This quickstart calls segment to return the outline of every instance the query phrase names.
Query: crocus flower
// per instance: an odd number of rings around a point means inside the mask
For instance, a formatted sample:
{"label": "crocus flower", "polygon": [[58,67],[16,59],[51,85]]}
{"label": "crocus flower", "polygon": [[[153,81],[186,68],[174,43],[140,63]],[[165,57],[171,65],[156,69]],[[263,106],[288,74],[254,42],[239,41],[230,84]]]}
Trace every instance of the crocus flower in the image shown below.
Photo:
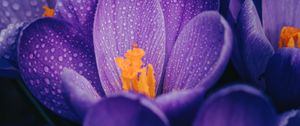
{"label": "crocus flower", "polygon": [[[0,11],[1,15],[0,24],[0,76],[11,77],[17,77],[18,72],[17,61],[17,42],[19,38],[20,33],[24,25],[26,25],[35,19],[39,17],[42,17],[45,11],[44,11],[42,7],[47,8],[45,7],[49,8],[53,7],[54,3],[49,1],[43,0],[38,0],[34,1],[30,0],[22,0],[24,1],[16,0],[2,0],[0,3]],[[48,6],[47,4],[48,1]]]}
{"label": "crocus flower", "polygon": [[299,77],[300,76],[299,69],[300,60],[299,57],[299,45],[298,38],[299,34],[300,20],[297,18],[299,1],[295,0],[262,0],[262,25],[252,0],[245,0],[241,5],[238,16],[231,16],[236,18],[236,24],[234,24],[236,28],[238,40],[234,45],[234,50],[235,54],[233,59],[240,74],[249,81],[256,83],[256,86],[266,91],[270,95],[278,110],[286,110],[290,108],[298,108],[300,105]]}
{"label": "crocus flower", "polygon": [[[216,0],[186,1],[165,1],[160,4],[157,0],[145,1],[104,0],[99,2],[96,10],[96,1],[88,1],[83,0],[75,2],[67,1],[57,1],[57,18],[45,18],[37,20],[29,25],[23,32],[20,42],[19,51],[19,63],[22,77],[32,94],[47,107],[56,113],[69,119],[82,121],[88,110],[91,109],[86,118],[85,125],[99,125],[96,120],[101,120],[101,124],[113,125],[112,120],[120,119],[125,122],[121,125],[139,125],[149,121],[149,125],[168,125],[165,114],[170,118],[175,118],[181,113],[189,110],[192,105],[198,104],[204,91],[213,85],[224,71],[230,55],[232,43],[231,36],[231,30],[226,21],[215,11],[202,12],[208,10],[217,10],[220,2]],[[122,93],[123,90],[147,96],[129,96],[129,93]],[[166,36],[175,37],[170,40],[173,44],[168,47]],[[176,33],[169,27],[172,25],[176,26]],[[169,14],[179,15],[184,12],[185,16],[169,16]],[[157,106],[149,99],[155,99]],[[103,97],[108,97],[107,99],[99,100]],[[169,53],[166,48],[172,49]],[[172,109],[167,108],[169,105]]]}
{"label": "crocus flower", "polygon": [[278,126],[278,118],[274,108],[269,100],[258,90],[249,86],[243,85],[237,84],[239,85],[235,85],[225,88],[215,93],[208,98],[202,106],[199,111],[193,125],[196,126]]}

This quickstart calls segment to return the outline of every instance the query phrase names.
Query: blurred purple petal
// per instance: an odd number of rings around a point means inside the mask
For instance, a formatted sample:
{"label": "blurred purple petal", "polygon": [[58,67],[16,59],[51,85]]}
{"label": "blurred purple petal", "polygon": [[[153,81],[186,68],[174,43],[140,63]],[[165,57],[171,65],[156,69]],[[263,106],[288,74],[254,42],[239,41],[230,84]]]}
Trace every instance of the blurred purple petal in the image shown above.
{"label": "blurred purple petal", "polygon": [[251,87],[242,85],[237,85],[231,87],[225,88],[209,97],[205,102],[199,111],[196,119],[193,126],[277,126],[277,116],[272,106],[268,100],[257,90]]}
{"label": "blurred purple petal", "polygon": [[92,32],[94,17],[98,0],[57,0],[56,7],[55,6],[56,13],[55,15],[59,18],[69,22],[74,25],[74,26],[79,28],[79,29],[85,31],[82,33],[90,35]]}
{"label": "blurred purple petal", "polygon": [[298,108],[300,105],[300,71],[300,50],[296,48],[283,48],[278,50],[270,60],[265,73],[266,86],[267,92],[270,96],[277,107],[281,110],[286,110],[292,108]]}
{"label": "blurred purple petal", "polygon": [[118,0],[102,0],[98,5],[95,19],[93,36],[94,34],[94,40],[95,50],[97,62],[99,73],[104,90],[107,95],[111,95],[121,90],[120,72],[116,65],[114,60],[116,57],[123,56],[127,50],[132,48],[132,43],[137,43],[139,47],[145,50],[144,64],[152,64],[155,70],[156,82],[160,82],[160,79],[162,72],[165,55],[165,30],[163,16],[162,11],[159,4],[156,0],[146,1],[142,1],[134,0],[130,1]]}
{"label": "blurred purple petal", "polygon": [[127,126],[167,126],[169,125],[167,119],[163,113],[150,101],[147,98],[133,94],[128,93],[124,94],[110,97],[99,102],[89,111],[86,117],[84,122],[84,126],[97,126],[101,125],[106,126],[120,126],[118,125]]}
{"label": "blurred purple petal", "polygon": [[179,36],[172,51],[167,67],[165,82],[163,86],[163,92],[169,92],[177,90],[189,89],[198,87],[207,88],[216,82],[223,72],[226,66],[228,61],[231,54],[232,44],[232,37],[231,30],[224,18],[220,16],[217,12],[212,11],[208,11],[202,13],[198,15],[189,22],[182,31]]}
{"label": "blurred purple petal", "polygon": [[0,59],[0,77],[14,78],[18,78],[18,80],[20,76],[19,75],[18,69],[13,66],[10,62],[5,59]]}
{"label": "blurred purple petal", "polygon": [[164,14],[166,29],[166,42],[167,58],[169,57],[176,40],[179,34],[187,23],[193,18],[200,13],[207,10],[218,10],[220,5],[219,4],[220,0],[175,0],[177,1],[169,0],[161,0],[161,4]]}
{"label": "blurred purple petal", "polygon": [[24,30],[20,40],[18,57],[19,63],[20,73],[28,88],[37,99],[43,103],[46,107],[59,114],[70,119],[75,119],[77,118],[67,105],[62,94],[62,82],[60,77],[60,73],[64,67],[73,69],[85,77],[90,81],[99,94],[102,90],[99,80],[94,54],[92,47],[87,44],[87,40],[83,34],[72,26],[71,24],[51,18],[43,18],[32,23]]}
{"label": "blurred purple petal", "polygon": [[61,76],[63,83],[63,88],[65,92],[65,96],[66,96],[68,101],[71,105],[73,108],[73,109],[77,114],[79,116],[83,119],[90,107],[100,100],[100,97],[97,92],[87,79],[73,70],[72,69],[64,68],[62,72],[61,71]]}
{"label": "blurred purple petal", "polygon": [[275,49],[277,51],[280,34],[280,32],[283,26],[289,26],[296,27],[300,28],[300,18],[296,18],[300,16],[300,10],[299,5],[300,7],[300,1],[298,0],[262,0],[262,11],[263,25],[265,33],[268,38]]}
{"label": "blurred purple petal", "polygon": [[298,110],[292,110],[287,112],[282,115],[279,123],[279,126],[299,126],[300,122],[300,111]]}
{"label": "blurred purple petal", "polygon": [[14,23],[7,25],[7,27],[1,30],[0,33],[0,72],[0,76],[6,76],[14,78],[17,78],[18,74],[15,74],[18,72],[17,67],[17,47],[20,33],[25,23],[17,23],[13,24]]}
{"label": "blurred purple petal", "polygon": [[192,125],[192,123],[202,102],[204,98],[204,90],[188,90],[186,91],[182,91],[176,92],[176,91],[159,96],[155,101],[158,105],[161,110],[165,113],[169,120],[171,125],[174,126]]}
{"label": "blurred purple petal", "polygon": [[46,0],[49,7],[50,8],[55,8],[57,1],[58,0]]}
{"label": "blurred purple petal", "polygon": [[[248,81],[255,83],[257,87],[262,88],[264,87],[263,82],[260,77],[265,70],[269,59],[273,55],[274,51],[272,46],[266,37],[263,31],[259,17],[255,8],[255,6],[252,0],[245,0],[241,7],[240,13],[239,13],[237,21],[237,33],[238,41],[236,41],[237,46],[234,46],[234,52],[239,53],[240,57],[233,57],[234,64],[241,66],[237,68],[240,74],[245,76],[242,77]],[[239,68],[243,66],[244,68]],[[240,69],[245,69],[241,71]]]}

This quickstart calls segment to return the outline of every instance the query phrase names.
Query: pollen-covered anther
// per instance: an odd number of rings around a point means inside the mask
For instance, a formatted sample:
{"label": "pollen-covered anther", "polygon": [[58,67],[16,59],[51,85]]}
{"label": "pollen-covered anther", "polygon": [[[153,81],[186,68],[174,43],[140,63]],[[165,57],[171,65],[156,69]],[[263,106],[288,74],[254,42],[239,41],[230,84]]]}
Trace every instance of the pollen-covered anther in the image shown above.
{"label": "pollen-covered anther", "polygon": [[140,48],[138,48],[137,44],[133,44],[132,46],[133,48],[127,51],[124,56],[126,58],[120,57],[115,58],[115,61],[118,67],[120,68],[121,72],[121,76],[122,86],[123,90],[128,91],[132,90],[133,91],[143,94],[149,97],[154,98],[156,95],[156,82],[154,74],[154,69],[152,65],[153,64],[148,64],[147,67],[142,67],[143,63],[142,59],[145,54],[144,50]]}
{"label": "pollen-covered anther", "polygon": [[43,8],[45,11],[43,15],[45,17],[53,17],[55,13],[55,10],[52,8],[50,8],[46,5],[44,5]]}
{"label": "pollen-covered anther", "polygon": [[286,47],[291,48],[300,48],[300,40],[299,42],[300,34],[300,29],[294,27],[290,27],[286,26],[282,28],[280,36],[279,47],[280,48]]}

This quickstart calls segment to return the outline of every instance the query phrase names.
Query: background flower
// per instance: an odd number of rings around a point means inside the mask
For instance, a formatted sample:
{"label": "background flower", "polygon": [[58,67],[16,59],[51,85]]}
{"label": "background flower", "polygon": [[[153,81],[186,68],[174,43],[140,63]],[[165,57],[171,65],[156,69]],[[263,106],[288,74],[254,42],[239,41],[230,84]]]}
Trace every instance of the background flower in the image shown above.
{"label": "background flower", "polygon": [[284,1],[282,0],[273,0],[275,1],[266,0],[262,1],[262,24],[259,18],[258,14],[252,0],[246,0],[240,3],[241,7],[237,17],[236,24],[232,24],[236,31],[237,35],[237,41],[235,42],[233,60],[236,68],[245,80],[254,83],[256,87],[266,91],[267,93],[272,99],[278,111],[284,111],[293,108],[299,108],[299,99],[300,93],[298,89],[299,85],[298,82],[299,70],[298,66],[299,62],[298,58],[299,50],[298,48],[279,48],[280,31],[284,26],[297,27],[299,22],[297,18],[297,5],[299,5],[299,1],[293,0]]}

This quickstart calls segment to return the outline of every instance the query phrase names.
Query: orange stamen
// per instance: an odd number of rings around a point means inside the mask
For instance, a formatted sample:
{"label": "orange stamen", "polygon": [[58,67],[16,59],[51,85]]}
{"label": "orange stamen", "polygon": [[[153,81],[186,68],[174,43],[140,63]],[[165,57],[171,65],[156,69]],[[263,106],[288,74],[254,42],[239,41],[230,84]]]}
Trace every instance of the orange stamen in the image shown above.
{"label": "orange stamen", "polygon": [[43,8],[45,11],[43,15],[45,17],[53,17],[54,16],[55,10],[51,8],[50,8],[46,5],[44,6],[43,7]]}
{"label": "orange stamen", "polygon": [[144,50],[140,48],[139,49],[136,43],[132,45],[132,49],[127,51],[124,56],[126,58],[120,57],[115,58],[115,61],[118,67],[120,68],[121,72],[121,76],[122,86],[123,90],[127,91],[131,90],[145,95],[149,97],[154,98],[156,95],[156,82],[154,74],[154,69],[152,65],[153,64],[148,64],[148,66],[146,67],[142,67],[143,63],[142,59],[145,54]]}
{"label": "orange stamen", "polygon": [[280,48],[286,47],[291,48],[300,48],[300,40],[299,42],[300,34],[300,29],[292,27],[286,26],[282,28],[280,36],[279,47]]}

